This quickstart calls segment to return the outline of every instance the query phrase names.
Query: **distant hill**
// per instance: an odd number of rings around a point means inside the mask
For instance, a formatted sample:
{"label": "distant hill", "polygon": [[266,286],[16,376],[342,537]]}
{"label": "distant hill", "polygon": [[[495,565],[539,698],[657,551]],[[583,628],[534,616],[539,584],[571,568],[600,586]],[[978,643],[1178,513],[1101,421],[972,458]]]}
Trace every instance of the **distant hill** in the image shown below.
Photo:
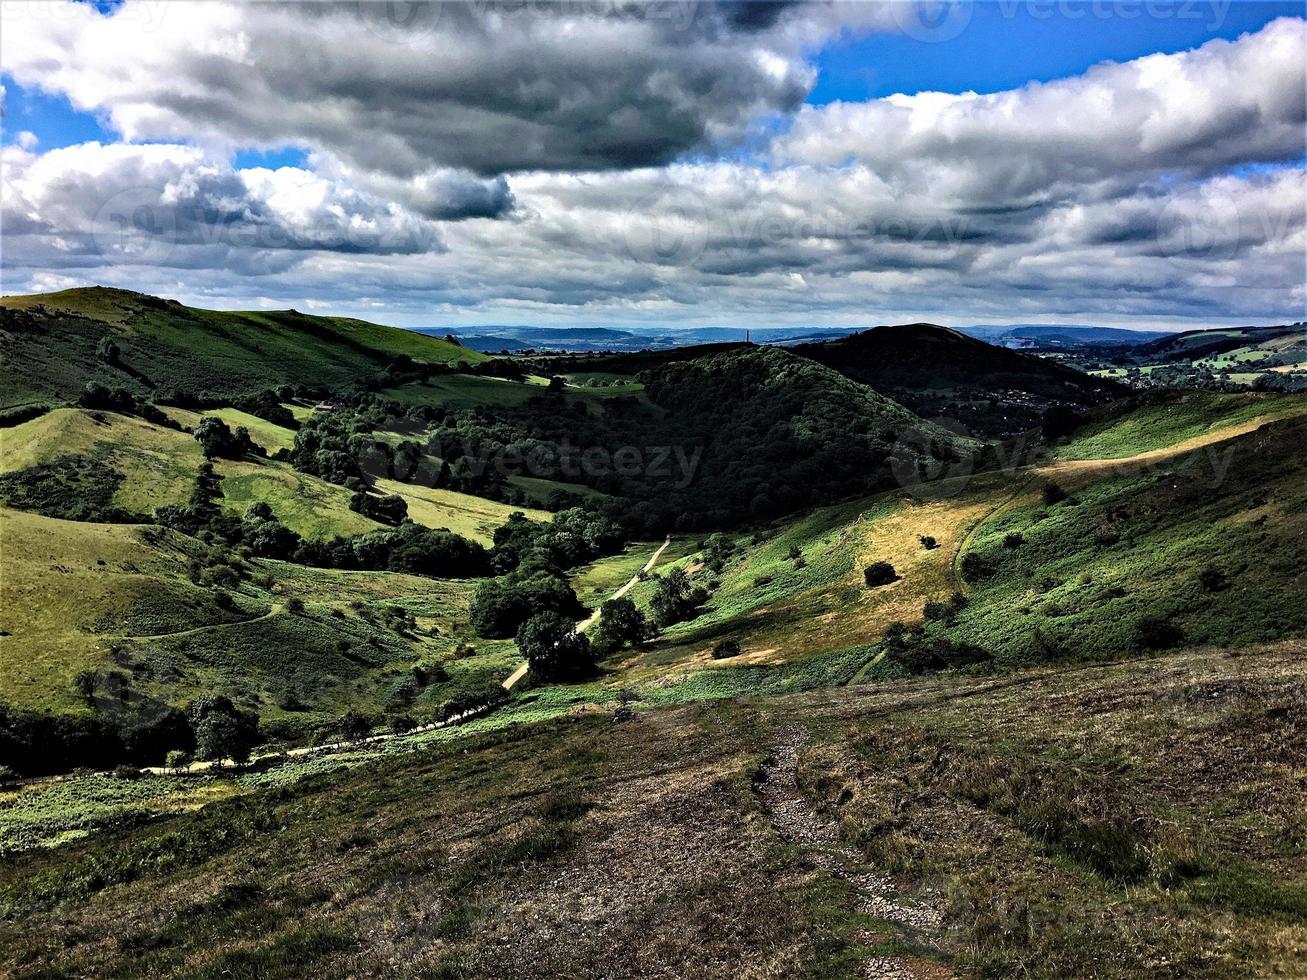
{"label": "distant hill", "polygon": [[1166,336],[1132,350],[1131,354],[1150,363],[1186,360],[1205,357],[1263,343],[1293,334],[1307,333],[1307,323],[1298,323],[1263,327],[1253,326],[1213,330],[1194,330]]}
{"label": "distant hill", "polygon": [[[426,364],[485,361],[485,355],[422,334],[350,318],[313,316],[293,310],[230,312],[190,308],[176,302],[125,290],[94,287],[0,299],[0,335],[5,356],[0,368],[0,407],[50,400],[74,400],[88,381],[127,388],[137,394],[163,399],[178,393],[236,398],[277,385],[308,382],[329,387],[349,384],[375,375],[401,354]],[[115,357],[100,348],[103,341],[117,348]]]}
{"label": "distant hill", "polygon": [[1083,407],[1118,397],[1126,390],[1120,385],[1038,357],[999,347],[935,324],[917,324],[879,327],[826,343],[802,344],[790,350],[823,364],[898,401],[922,417],[945,416],[960,420],[974,431],[988,435],[1011,434],[1034,426],[1049,407],[1056,405]]}
{"label": "distant hill", "polygon": [[1164,332],[1076,325],[1007,324],[1003,325],[978,325],[957,328],[961,333],[999,346],[1015,348],[1044,347],[1075,347],[1105,345],[1129,346],[1144,344],[1174,335]]}

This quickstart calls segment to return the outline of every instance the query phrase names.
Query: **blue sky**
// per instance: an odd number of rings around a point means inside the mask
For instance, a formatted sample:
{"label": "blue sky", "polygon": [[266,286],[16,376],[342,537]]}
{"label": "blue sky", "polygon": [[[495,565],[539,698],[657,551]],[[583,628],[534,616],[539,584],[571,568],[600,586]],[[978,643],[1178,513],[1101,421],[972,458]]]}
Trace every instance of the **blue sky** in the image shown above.
{"label": "blue sky", "polygon": [[837,100],[858,101],[899,93],[930,91],[991,93],[1027,83],[1077,75],[1101,61],[1125,61],[1154,53],[1171,53],[1196,47],[1213,38],[1233,39],[1258,29],[1280,16],[1303,16],[1304,3],[1198,2],[1159,0],[1151,5],[1160,16],[1146,16],[1143,2],[1096,3],[1091,0],[1063,0],[1028,3],[993,0],[960,8],[968,19],[965,30],[945,43],[924,43],[906,35],[878,34],[831,44],[816,57],[820,78],[807,101],[817,105]]}

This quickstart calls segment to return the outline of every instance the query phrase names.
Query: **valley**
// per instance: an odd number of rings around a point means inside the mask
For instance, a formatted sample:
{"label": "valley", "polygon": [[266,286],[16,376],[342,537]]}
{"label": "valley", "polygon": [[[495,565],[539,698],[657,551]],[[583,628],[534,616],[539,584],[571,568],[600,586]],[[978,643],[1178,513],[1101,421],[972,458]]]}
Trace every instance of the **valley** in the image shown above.
{"label": "valley", "polygon": [[[1082,974],[1092,961],[1163,976],[1304,969],[1301,799],[1276,792],[1301,762],[1301,658],[1307,631],[1307,397],[1271,392],[1129,391],[1012,350],[978,362],[974,340],[947,332],[838,340],[814,354],[746,345],[510,362],[372,325],[269,313],[240,324],[316,338],[290,360],[225,371],[225,391],[165,366],[169,342],[218,359],[229,321],[134,294],[92,291],[0,302],[4,336],[58,351],[59,370],[27,370],[0,434],[0,841],[2,971],[285,976],[603,973],[618,949],[627,969],[806,975],[1003,975],[1036,957],[1050,974]],[[939,347],[889,380],[870,369],[903,339]],[[918,414],[946,405],[971,419],[956,428]],[[853,364],[837,351],[861,343],[881,351]]]}

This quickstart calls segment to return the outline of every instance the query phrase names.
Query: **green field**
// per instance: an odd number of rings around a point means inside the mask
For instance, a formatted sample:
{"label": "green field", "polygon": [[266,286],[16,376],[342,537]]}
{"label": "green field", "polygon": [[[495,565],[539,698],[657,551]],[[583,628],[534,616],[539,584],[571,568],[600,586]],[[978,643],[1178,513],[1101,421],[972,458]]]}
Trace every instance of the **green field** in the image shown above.
{"label": "green field", "polygon": [[187,501],[203,456],[198,443],[187,433],[166,429],[133,417],[106,412],[93,413],[79,409],[58,409],[3,432],[0,436],[0,472],[12,473],[68,455],[101,458],[110,468],[122,474],[124,479],[114,495],[114,504],[131,513],[149,516],[159,506]]}
{"label": "green field", "polygon": [[[6,358],[0,368],[0,389],[6,393],[6,404],[19,404],[41,398],[72,401],[88,380],[125,387],[143,395],[181,391],[237,397],[309,377],[330,390],[377,374],[399,354],[430,363],[480,362],[486,356],[422,334],[347,318],[310,316],[294,311],[225,312],[195,309],[129,291],[96,287],[32,296],[11,296],[0,299],[0,333],[5,336]],[[108,335],[122,351],[117,365],[96,358],[96,345]]]}
{"label": "green field", "polygon": [[382,479],[376,482],[377,489],[384,493],[401,495],[408,504],[409,517],[416,522],[432,528],[444,528],[487,545],[492,544],[494,530],[506,522],[511,513],[522,510],[529,519],[545,521],[551,516],[545,511],[522,508],[452,491]]}
{"label": "green field", "polygon": [[378,529],[381,525],[349,509],[351,492],[342,487],[298,471],[286,463],[219,460],[214,466],[221,479],[222,509],[242,517],[253,503],[263,501],[269,505],[279,520],[304,537],[317,539],[339,535],[349,536]]}
{"label": "green field", "polygon": [[238,409],[225,407],[195,412],[177,407],[164,407],[165,413],[189,431],[194,431],[202,417],[216,417],[222,419],[232,430],[241,425],[248,430],[254,443],[271,455],[281,449],[293,448],[295,436],[294,431]]}

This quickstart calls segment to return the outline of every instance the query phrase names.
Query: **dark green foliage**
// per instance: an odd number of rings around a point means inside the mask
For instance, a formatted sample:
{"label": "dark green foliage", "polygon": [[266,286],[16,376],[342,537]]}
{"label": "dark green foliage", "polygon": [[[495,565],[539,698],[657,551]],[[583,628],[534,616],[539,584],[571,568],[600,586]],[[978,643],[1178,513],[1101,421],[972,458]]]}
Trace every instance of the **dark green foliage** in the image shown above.
{"label": "dark green foliage", "polygon": [[[1124,395],[1127,389],[1114,382],[1090,376],[1050,360],[993,345],[932,324],[878,327],[831,342],[800,345],[793,350],[893,398],[923,418],[945,417],[956,420],[971,431],[993,436],[1018,434],[1039,424],[1041,411],[1054,405],[1089,406]],[[1010,397],[1013,390],[1023,393],[1020,398]]]}
{"label": "dark green foliage", "polygon": [[339,537],[323,541],[303,541],[293,554],[294,561],[312,566],[380,571],[387,570],[434,577],[455,578],[485,575],[490,569],[489,557],[483,546],[445,529],[432,530],[407,520],[395,530],[381,530],[350,538]]}
{"label": "dark green foliage", "polygon": [[927,535],[919,535],[919,540],[922,546],[926,550],[933,550],[938,548],[938,542],[933,536]]}
{"label": "dark green foliage", "polygon": [[693,585],[683,567],[675,567],[659,580],[650,604],[655,624],[661,629],[693,617],[709,597],[704,587]]}
{"label": "dark green foliage", "polygon": [[604,602],[600,609],[599,621],[591,632],[591,644],[598,655],[608,655],[628,645],[638,645],[650,636],[650,628],[643,613],[630,598],[623,597]]}
{"label": "dark green foliage", "polygon": [[31,404],[0,411],[0,429],[13,427],[40,417],[51,411],[52,406],[44,404]]}
{"label": "dark green foliage", "polygon": [[478,586],[469,611],[470,623],[479,635],[489,638],[502,638],[513,636],[521,625],[533,615],[548,612],[575,619],[584,615],[584,609],[571,586],[564,577],[545,570],[520,569],[509,575],[487,580]]}
{"label": "dark green foliage", "polygon": [[196,757],[201,760],[219,762],[227,758],[241,765],[248,760],[252,750],[259,740],[259,720],[256,714],[238,709],[224,695],[207,695],[196,699],[188,706],[187,715],[194,734]]}
{"label": "dark green foliage", "polygon": [[1044,484],[1042,491],[1042,498],[1045,504],[1051,506],[1063,501],[1067,499],[1067,494],[1065,490],[1057,484],[1052,482]]}
{"label": "dark green foliage", "polygon": [[1183,632],[1167,618],[1155,616],[1145,616],[1137,622],[1135,630],[1136,643],[1141,647],[1150,650],[1160,650],[1173,648],[1180,645],[1184,638]]}
{"label": "dark green foliage", "polygon": [[1219,592],[1229,587],[1229,580],[1223,569],[1213,565],[1207,565],[1199,571],[1198,582],[1205,592]]}
{"label": "dark green foliage", "polygon": [[1011,549],[1016,549],[1021,547],[1025,542],[1025,538],[1023,534],[1019,532],[1010,532],[1004,535],[1002,543],[1004,548]]}
{"label": "dark green foliage", "polygon": [[890,584],[900,579],[891,563],[883,561],[876,561],[864,568],[864,582],[867,587],[874,588]]}
{"label": "dark green foliage", "polygon": [[374,495],[365,491],[358,491],[351,498],[349,508],[379,523],[397,525],[408,518],[408,506],[404,498],[398,495]]}
{"label": "dark green foliage", "polygon": [[528,662],[530,678],[536,683],[552,683],[579,680],[592,675],[595,669],[595,662],[587,636],[577,632],[574,622],[554,612],[536,613],[521,625],[516,634],[516,641],[519,649]]}
{"label": "dark green foliage", "polygon": [[370,736],[373,726],[373,720],[357,710],[351,709],[342,716],[338,724],[338,728],[343,739],[347,741],[357,741]]}
{"label": "dark green foliage", "polygon": [[206,416],[199,421],[194,436],[201,446],[206,457],[210,459],[219,457],[233,459],[241,459],[248,455],[255,456],[264,455],[264,451],[253,442],[246,427],[238,426],[233,432],[222,419],[214,416]]}
{"label": "dark green foliage", "polygon": [[255,556],[283,560],[290,558],[301,543],[300,536],[277,520],[266,502],[258,502],[250,507],[241,525],[241,540]]}
{"label": "dark green foliage", "polygon": [[135,396],[128,390],[121,388],[110,388],[97,382],[86,382],[78,401],[79,406],[89,409],[115,411],[130,415],[136,411],[137,403]]}
{"label": "dark green foliage", "polygon": [[926,672],[974,666],[992,660],[992,653],[976,645],[937,635],[928,635],[922,628],[910,629],[901,623],[893,623],[886,631],[883,641],[888,662],[909,674],[921,674]]}
{"label": "dark green foliage", "polygon": [[61,455],[51,461],[11,473],[0,475],[0,503],[13,508],[69,520],[105,522],[136,522],[145,520],[145,516],[131,514],[112,504],[114,496],[125,476],[109,466],[100,454],[91,456]]}
{"label": "dark green foliage", "polygon": [[493,560],[494,568],[501,573],[510,572],[525,564],[567,569],[620,551],[627,541],[620,526],[608,517],[578,507],[556,513],[549,523],[528,520],[521,511],[510,514],[508,521],[495,530]]}
{"label": "dark green foliage", "polygon": [[711,655],[714,660],[727,659],[740,655],[741,651],[741,647],[739,641],[733,638],[728,638],[717,643],[713,649]]}
{"label": "dark green foliage", "polygon": [[969,552],[962,556],[960,564],[961,573],[965,579],[973,581],[986,577],[992,573],[991,563],[981,554],[974,552]]}
{"label": "dark green foliage", "polygon": [[289,429],[298,429],[299,423],[292,412],[281,403],[290,397],[290,391],[285,392],[285,397],[276,390],[269,389],[238,402],[237,407],[246,412]]}

